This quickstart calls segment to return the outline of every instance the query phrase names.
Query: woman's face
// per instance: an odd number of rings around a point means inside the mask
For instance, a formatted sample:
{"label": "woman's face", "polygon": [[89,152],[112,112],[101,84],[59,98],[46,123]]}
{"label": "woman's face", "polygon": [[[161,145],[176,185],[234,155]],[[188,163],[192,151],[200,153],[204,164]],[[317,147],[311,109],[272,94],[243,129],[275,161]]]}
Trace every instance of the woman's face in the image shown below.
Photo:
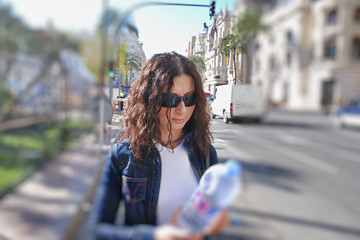
{"label": "woman's face", "polygon": [[[161,107],[160,111],[158,114],[160,121],[160,130],[163,141],[165,136],[167,138],[169,133],[168,130],[168,120],[166,116],[168,109],[170,114],[169,119],[171,125],[172,135],[174,136],[174,140],[182,135],[182,130],[191,117],[195,108],[195,105],[187,107],[185,106],[184,101],[181,101],[179,105],[173,108]],[[181,74],[173,79],[173,85],[170,90],[170,94],[182,97],[195,93],[195,89],[194,82],[193,78],[190,76],[185,74]],[[164,94],[167,90],[167,84],[162,90]]]}

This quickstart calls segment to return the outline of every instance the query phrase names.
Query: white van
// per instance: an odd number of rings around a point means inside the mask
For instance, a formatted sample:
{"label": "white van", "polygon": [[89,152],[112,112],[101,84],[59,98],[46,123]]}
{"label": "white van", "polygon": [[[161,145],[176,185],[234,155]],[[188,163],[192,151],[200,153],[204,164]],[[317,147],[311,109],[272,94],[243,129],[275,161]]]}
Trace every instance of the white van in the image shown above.
{"label": "white van", "polygon": [[266,112],[266,101],[262,91],[261,87],[253,85],[243,84],[245,85],[223,85],[216,87],[214,96],[213,101],[210,106],[210,110],[213,118],[217,115],[222,116],[225,123],[228,123],[232,119],[239,119],[244,118],[251,119],[259,123],[263,120]]}

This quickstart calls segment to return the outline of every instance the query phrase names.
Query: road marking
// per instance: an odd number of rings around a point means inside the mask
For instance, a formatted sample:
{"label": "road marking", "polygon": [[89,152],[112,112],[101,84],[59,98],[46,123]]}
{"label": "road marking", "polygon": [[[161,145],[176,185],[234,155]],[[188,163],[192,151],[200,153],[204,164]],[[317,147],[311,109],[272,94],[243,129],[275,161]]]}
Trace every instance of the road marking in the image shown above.
{"label": "road marking", "polygon": [[339,148],[336,149],[336,151],[332,151],[328,151],[328,149],[332,149],[333,150],[334,147],[332,147],[326,144],[316,141],[312,141],[311,137],[306,139],[302,137],[294,136],[282,133],[278,133],[274,131],[274,137],[275,137],[284,142],[289,144],[298,145],[309,146],[316,151],[332,155],[341,159],[347,160],[355,162],[360,162],[360,159],[358,154],[357,153],[353,153],[349,151],[345,151]]}
{"label": "road marking", "polygon": [[242,160],[247,160],[252,161],[256,160],[256,158],[244,152],[237,148],[236,147],[236,151],[233,147],[229,147],[229,143],[219,138],[214,137],[214,147],[216,148],[217,146],[225,148],[231,155],[233,155]]}
{"label": "road marking", "polygon": [[213,130],[210,132],[215,133],[230,132],[233,132],[233,130],[227,129],[220,129],[216,130]]}
{"label": "road marking", "polygon": [[[312,146],[316,145],[320,147],[315,149],[324,153],[330,154],[339,158],[340,159],[347,160],[360,163],[360,159],[359,154],[353,153],[352,152],[343,150],[339,148],[337,148],[335,152],[332,147],[327,145],[319,142],[314,142],[310,145]],[[333,151],[330,152],[329,149],[333,150]]]}
{"label": "road marking", "polygon": [[[335,166],[319,159],[313,157],[301,152],[288,147],[283,146],[275,144],[270,141],[250,133],[241,132],[241,137],[239,133],[229,129],[223,129],[219,130],[215,130],[211,131],[216,134],[217,133],[223,133],[232,132],[238,136],[244,139],[252,142],[259,146],[259,142],[262,142],[261,146],[277,153],[298,161],[325,172],[333,174],[338,174],[338,168]],[[304,141],[297,137],[288,137],[286,138],[283,134],[283,138],[288,142],[304,144]],[[232,150],[228,146],[225,141],[221,139],[221,143],[226,149],[231,151],[235,156],[238,156],[240,152]],[[248,155],[244,153],[244,157],[250,157],[250,159],[254,159]],[[276,134],[279,132],[270,131]],[[252,136],[250,137],[245,137],[245,135]],[[216,138],[214,136],[214,141]]]}
{"label": "road marking", "polygon": [[304,138],[299,137],[287,134],[282,133],[278,133],[274,132],[274,137],[275,137],[284,142],[288,144],[297,145],[308,145],[308,141]]}
{"label": "road marking", "polygon": [[247,137],[243,139],[245,139],[253,142],[259,145],[259,142],[262,142],[261,146],[270,150],[276,152],[281,155],[285,155],[285,156],[296,160],[323,171],[333,174],[337,174],[338,173],[338,169],[333,165],[312,157],[308,155],[290,148],[279,145],[274,144],[270,141],[266,140],[265,139],[256,137],[257,139],[255,140],[251,138]]}

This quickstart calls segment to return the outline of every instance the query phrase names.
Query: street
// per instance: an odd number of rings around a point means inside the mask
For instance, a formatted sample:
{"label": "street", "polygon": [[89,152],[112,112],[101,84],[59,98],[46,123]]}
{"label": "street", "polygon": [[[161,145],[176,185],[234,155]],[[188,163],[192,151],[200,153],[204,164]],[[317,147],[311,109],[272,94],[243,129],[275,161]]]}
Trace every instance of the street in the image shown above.
{"label": "street", "polygon": [[263,124],[240,122],[225,124],[220,117],[213,120],[211,128],[214,138],[214,143],[220,162],[234,157],[242,162],[244,170],[243,174],[244,188],[243,192],[237,201],[231,207],[232,225],[221,235],[220,239],[253,239],[318,240],[340,240],[360,239],[360,129],[337,129],[330,124],[328,117],[319,113],[288,112],[282,111],[271,111]]}

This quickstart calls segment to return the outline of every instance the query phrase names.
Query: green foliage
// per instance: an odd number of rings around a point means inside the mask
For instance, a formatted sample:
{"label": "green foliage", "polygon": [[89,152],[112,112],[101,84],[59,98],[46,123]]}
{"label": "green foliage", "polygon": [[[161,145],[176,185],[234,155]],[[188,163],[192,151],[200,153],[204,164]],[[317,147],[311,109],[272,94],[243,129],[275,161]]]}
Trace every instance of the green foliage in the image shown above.
{"label": "green foliage", "polygon": [[195,65],[200,73],[203,73],[206,69],[204,61],[202,57],[196,55],[192,55],[188,57],[190,58],[189,59],[194,62]]}
{"label": "green foliage", "polygon": [[132,52],[128,51],[126,53],[126,66],[129,70],[136,69],[140,68],[141,65],[140,60],[137,55]]}
{"label": "green foliage", "polygon": [[[96,34],[98,39],[101,39],[104,31],[107,35],[106,45],[109,46],[104,52],[99,46],[95,46],[91,49],[96,49],[96,54],[100,59],[102,54],[105,54],[105,59],[108,56],[112,56],[112,54],[118,54],[119,61],[115,67],[119,67],[122,74],[126,75],[129,68],[127,63],[127,59],[126,52],[127,46],[121,42],[119,46],[113,46],[115,37],[114,34],[119,34],[116,36],[121,36],[121,31],[125,29],[138,35],[138,30],[136,26],[133,22],[131,16],[125,18],[121,24],[120,23],[121,19],[123,19],[125,13],[116,9],[110,8],[101,16],[98,24]],[[91,69],[96,69],[95,71],[100,75],[99,71],[96,70],[101,68],[99,60],[96,64],[90,57],[89,62],[92,60]],[[109,53],[114,49],[118,48],[118,53]],[[104,76],[103,79],[108,80],[108,78]],[[106,72],[104,70],[104,75]]]}
{"label": "green foliage", "polygon": [[243,14],[239,16],[235,25],[234,28],[236,40],[239,44],[238,43],[239,48],[238,48],[242,53],[246,53],[247,49],[247,45],[248,45],[250,40],[254,38],[258,32],[266,30],[267,28],[261,21],[261,13],[256,11],[246,10]]}
{"label": "green foliage", "polygon": [[246,45],[242,37],[238,34],[230,34],[226,36],[225,36],[222,41],[222,54],[226,56],[229,51],[234,53],[235,55],[236,51],[236,50],[240,50],[242,52],[246,49]]}
{"label": "green foliage", "polygon": [[[248,67],[249,65],[247,56],[250,42],[252,41],[258,32],[266,30],[267,28],[261,21],[261,13],[256,11],[247,10],[239,16],[233,29],[234,29],[235,34],[231,34],[227,36],[223,39],[222,46],[222,54],[226,55],[228,51],[232,52],[232,61],[236,67],[235,60],[236,51],[240,51],[244,56],[244,63],[242,68],[241,68],[244,78],[242,81],[244,83],[248,83],[248,74],[249,70]],[[236,69],[235,71],[235,80],[236,78]]]}
{"label": "green foliage", "polygon": [[85,63],[89,69],[95,76],[99,76],[100,69],[99,64],[100,63],[99,59],[101,59],[101,53],[99,45],[99,40],[97,37],[87,38],[79,37],[78,39],[79,43],[81,56],[82,56],[85,62]]}
{"label": "green foliage", "polygon": [[120,72],[126,77],[127,77],[128,71],[136,69],[136,70],[140,68],[141,66],[141,62],[137,55],[132,52],[128,50],[127,45],[123,43],[120,47],[119,50],[118,54],[119,60],[118,66],[120,67]]}
{"label": "green foliage", "polygon": [[261,13],[256,11],[247,10],[241,15],[239,17],[234,27],[236,32],[241,36],[247,40],[250,38],[255,37],[256,34],[260,31],[266,30],[267,28],[266,26],[262,24],[261,19]]}
{"label": "green foliage", "polygon": [[126,17],[123,22],[123,23],[119,25],[119,21],[123,18],[125,13],[115,9],[112,8],[108,9],[106,13],[101,16],[97,29],[100,34],[103,27],[112,28],[118,28],[117,31],[119,31],[123,28],[127,28],[130,32],[135,32],[137,36],[138,34],[138,30],[131,18],[132,17]]}
{"label": "green foliage", "polygon": [[118,56],[119,62],[118,64],[120,68],[120,72],[125,75],[127,74],[127,70],[128,68],[126,66],[126,62],[127,48],[126,44],[122,43],[119,48]]}
{"label": "green foliage", "polygon": [[21,51],[27,54],[48,58],[56,57],[60,49],[66,48],[78,51],[80,47],[78,42],[70,37],[66,34],[53,29],[48,31],[42,30],[34,30],[30,28],[18,17],[13,14],[11,8],[8,6],[4,6],[0,5],[0,49],[6,52],[15,53]]}
{"label": "green foliage", "polygon": [[12,185],[22,178],[26,177],[31,171],[31,170],[51,159],[57,154],[62,151],[63,147],[67,147],[84,132],[88,132],[94,128],[93,123],[80,121],[67,121],[56,124],[41,124],[30,127],[0,133],[0,196]]}
{"label": "green foliage", "polygon": [[0,121],[2,121],[5,116],[10,110],[15,100],[13,96],[7,88],[5,87],[3,83],[0,83]]}

